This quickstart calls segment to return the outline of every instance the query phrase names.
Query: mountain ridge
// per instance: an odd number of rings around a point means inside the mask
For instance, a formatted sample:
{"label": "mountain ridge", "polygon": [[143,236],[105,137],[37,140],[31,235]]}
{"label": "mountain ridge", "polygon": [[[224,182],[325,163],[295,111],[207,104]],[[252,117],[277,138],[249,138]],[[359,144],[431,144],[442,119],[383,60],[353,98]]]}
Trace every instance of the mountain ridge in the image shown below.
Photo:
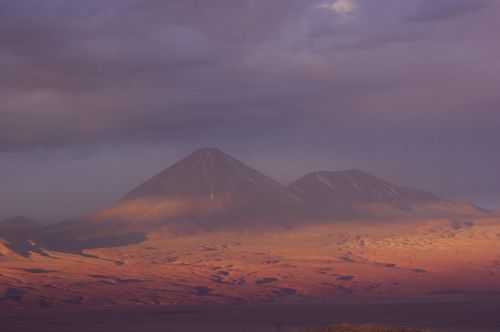
{"label": "mountain ridge", "polygon": [[[322,218],[347,218],[392,217],[417,216],[422,213],[429,215],[441,216],[447,213],[452,214],[461,214],[457,210],[468,211],[464,214],[484,213],[480,209],[469,203],[460,203],[443,199],[430,192],[396,184],[384,179],[358,169],[336,171],[316,171],[307,174],[290,184],[289,188],[304,200],[308,206],[310,215]],[[452,211],[457,208],[456,212]]]}
{"label": "mountain ridge", "polygon": [[288,227],[295,225],[345,221],[355,219],[405,218],[423,216],[455,217],[460,216],[468,217],[480,214],[473,205],[444,200],[431,193],[397,185],[357,169],[342,171],[318,171],[309,173],[287,186],[283,185],[277,181],[216,148],[203,148],[193,152],[133,189],[113,205],[72,222],[66,222],[45,227],[36,232],[16,233],[15,238],[25,255],[27,248],[25,240],[35,240],[34,244],[57,250],[76,252],[86,248],[111,247],[143,242],[150,233],[164,227],[181,232],[197,232],[201,231],[265,229]]}
{"label": "mountain ridge", "polygon": [[168,220],[176,222],[194,219],[206,225],[230,225],[235,219],[243,219],[249,226],[258,219],[266,219],[268,223],[287,223],[289,219],[309,219],[320,218],[343,219],[379,217],[401,217],[417,215],[424,212],[428,215],[453,215],[463,213],[468,215],[483,212],[471,204],[445,200],[430,192],[399,185],[361,170],[357,169],[334,171],[322,170],[309,173],[286,186],[217,148],[201,148],[193,152],[135,188],[123,197],[114,207],[103,211],[98,219],[134,219],[147,222],[150,218],[159,223]]}

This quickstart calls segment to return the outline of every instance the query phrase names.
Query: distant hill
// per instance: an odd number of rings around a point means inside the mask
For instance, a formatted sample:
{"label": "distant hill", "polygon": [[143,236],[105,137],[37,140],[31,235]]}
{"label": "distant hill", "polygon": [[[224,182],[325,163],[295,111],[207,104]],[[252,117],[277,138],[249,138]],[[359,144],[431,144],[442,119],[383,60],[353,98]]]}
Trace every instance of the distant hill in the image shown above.
{"label": "distant hill", "polygon": [[14,231],[15,230],[21,231],[22,230],[32,230],[37,228],[41,226],[40,225],[39,223],[31,219],[21,216],[18,216],[10,218],[0,221],[0,232],[3,231],[10,230]]}
{"label": "distant hill", "polygon": [[39,231],[42,227],[39,223],[26,217],[19,216],[11,218],[0,221],[0,237],[8,240],[12,242],[15,242],[19,240],[31,240]]}
{"label": "distant hill", "polygon": [[33,251],[41,254],[45,254],[44,252],[37,242],[41,231],[42,227],[38,222],[22,216],[19,216],[7,219],[0,222],[0,252],[5,255],[14,253],[23,256],[29,256]]}
{"label": "distant hill", "polygon": [[413,215],[417,216],[421,214],[432,215],[474,214],[484,212],[468,203],[461,203],[444,200],[431,193],[394,184],[388,181],[359,170],[347,170],[345,171],[321,171],[310,173],[296,181],[289,186],[290,190],[303,199],[308,207],[308,215],[314,217],[329,218],[333,217],[342,218],[392,217]]}

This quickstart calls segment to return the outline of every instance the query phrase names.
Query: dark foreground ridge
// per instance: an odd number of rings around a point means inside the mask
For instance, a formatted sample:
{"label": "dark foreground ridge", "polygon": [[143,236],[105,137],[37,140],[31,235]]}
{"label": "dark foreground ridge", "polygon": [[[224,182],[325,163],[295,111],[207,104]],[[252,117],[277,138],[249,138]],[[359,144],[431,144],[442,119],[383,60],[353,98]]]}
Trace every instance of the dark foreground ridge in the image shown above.
{"label": "dark foreground ridge", "polygon": [[[358,327],[368,324],[399,327],[403,330],[374,330],[378,332],[435,332],[497,332],[500,325],[500,320],[497,314],[499,302],[482,302],[452,303],[422,303],[416,304],[406,303],[390,304],[300,305],[288,305],[190,306],[115,306],[111,308],[93,308],[79,307],[71,310],[58,308],[39,311],[25,310],[2,317],[2,327],[9,332],[29,332],[40,331],[40,326],[46,326],[50,321],[50,332],[67,332],[70,326],[72,332],[103,331],[136,331],[147,332],[160,331],[197,332],[223,332],[246,331],[250,332],[275,331],[333,332],[338,330],[329,330],[325,327],[339,324],[352,329],[341,330],[341,332],[375,332]],[[419,328],[419,330],[404,330],[403,327]],[[345,321],[356,326],[345,326]]]}

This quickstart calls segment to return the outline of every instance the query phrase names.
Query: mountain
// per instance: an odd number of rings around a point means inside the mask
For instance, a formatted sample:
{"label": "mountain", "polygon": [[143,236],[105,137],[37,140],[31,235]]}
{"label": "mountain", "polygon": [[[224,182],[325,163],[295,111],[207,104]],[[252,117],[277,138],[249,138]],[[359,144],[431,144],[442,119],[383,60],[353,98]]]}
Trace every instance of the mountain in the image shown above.
{"label": "mountain", "polygon": [[460,203],[442,200],[433,194],[396,185],[359,170],[332,172],[315,172],[307,175],[287,187],[268,177],[218,149],[204,148],[194,152],[132,190],[112,206],[77,220],[44,227],[34,242],[48,249],[75,252],[88,248],[111,247],[143,242],[152,233],[165,226],[176,232],[222,230],[226,231],[281,226],[302,223],[312,224],[321,219],[379,218],[429,216],[468,216],[478,213],[478,209],[467,203]]}
{"label": "mountain", "polygon": [[38,222],[22,216],[17,216],[15,217],[9,218],[2,221],[0,221],[0,232],[5,231],[25,231],[37,229],[40,226]]}
{"label": "mountain", "polygon": [[35,240],[39,237],[39,233],[43,227],[38,222],[21,216],[16,217],[10,218],[0,222],[0,252],[6,255],[6,253],[15,253],[22,256],[29,256],[34,252],[41,254],[45,254],[41,247],[37,243]]}
{"label": "mountain", "polygon": [[345,171],[321,171],[310,173],[296,181],[289,186],[290,190],[303,199],[308,206],[309,215],[316,217],[338,217],[342,218],[403,216],[423,214],[436,216],[441,215],[468,214],[481,213],[479,209],[468,203],[461,203],[444,200],[431,193],[398,185],[359,170],[347,170]]}
{"label": "mountain", "polygon": [[232,226],[242,226],[260,223],[278,222],[292,218],[302,210],[303,201],[286,187],[218,149],[212,148],[204,148],[194,152],[126,194],[116,205],[97,214],[93,219],[100,220],[112,220],[137,226],[154,225],[168,223],[188,223],[193,222],[207,226],[221,225]]}

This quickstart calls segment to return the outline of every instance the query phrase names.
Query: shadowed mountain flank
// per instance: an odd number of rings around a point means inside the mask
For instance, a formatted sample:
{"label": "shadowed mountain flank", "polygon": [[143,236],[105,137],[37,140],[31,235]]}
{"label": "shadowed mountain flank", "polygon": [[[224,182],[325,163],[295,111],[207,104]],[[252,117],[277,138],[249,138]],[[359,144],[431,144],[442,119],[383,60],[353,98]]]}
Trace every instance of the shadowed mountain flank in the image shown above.
{"label": "shadowed mountain flank", "polygon": [[22,232],[31,231],[36,229],[40,227],[40,224],[37,222],[28,218],[21,216],[17,216],[1,221],[0,224],[0,232]]}
{"label": "shadowed mountain flank", "polygon": [[64,222],[44,228],[38,235],[37,240],[43,247],[52,250],[73,253],[81,253],[84,249],[117,247],[140,243],[146,239],[146,233],[142,232],[132,232],[112,222],[104,222],[100,224],[96,224],[84,219],[81,220]]}
{"label": "shadowed mountain flank", "polygon": [[145,233],[137,232],[129,232],[111,223],[104,223],[100,225],[96,225],[85,219],[74,221],[63,222],[51,225],[43,225],[24,217],[14,217],[6,220],[0,223],[0,255],[6,256],[14,254],[25,257],[29,257],[34,253],[41,255],[47,255],[46,250],[52,250],[75,253],[80,253],[82,249],[109,247],[113,247],[127,245],[144,241],[146,237]]}
{"label": "shadowed mountain flank", "polygon": [[33,252],[41,254],[45,254],[44,250],[41,248],[35,240],[39,235],[42,227],[38,222],[21,216],[5,219],[4,221],[0,222],[0,239],[3,243],[2,245],[3,249],[0,251],[12,253],[22,256],[28,257]]}
{"label": "shadowed mountain flank", "polygon": [[97,214],[97,220],[115,220],[146,224],[179,221],[184,223],[191,221],[207,225],[222,224],[232,226],[242,222],[280,222],[294,217],[303,209],[302,200],[284,186],[216,148],[205,148],[196,151],[139,186],[126,195],[114,206]]}

